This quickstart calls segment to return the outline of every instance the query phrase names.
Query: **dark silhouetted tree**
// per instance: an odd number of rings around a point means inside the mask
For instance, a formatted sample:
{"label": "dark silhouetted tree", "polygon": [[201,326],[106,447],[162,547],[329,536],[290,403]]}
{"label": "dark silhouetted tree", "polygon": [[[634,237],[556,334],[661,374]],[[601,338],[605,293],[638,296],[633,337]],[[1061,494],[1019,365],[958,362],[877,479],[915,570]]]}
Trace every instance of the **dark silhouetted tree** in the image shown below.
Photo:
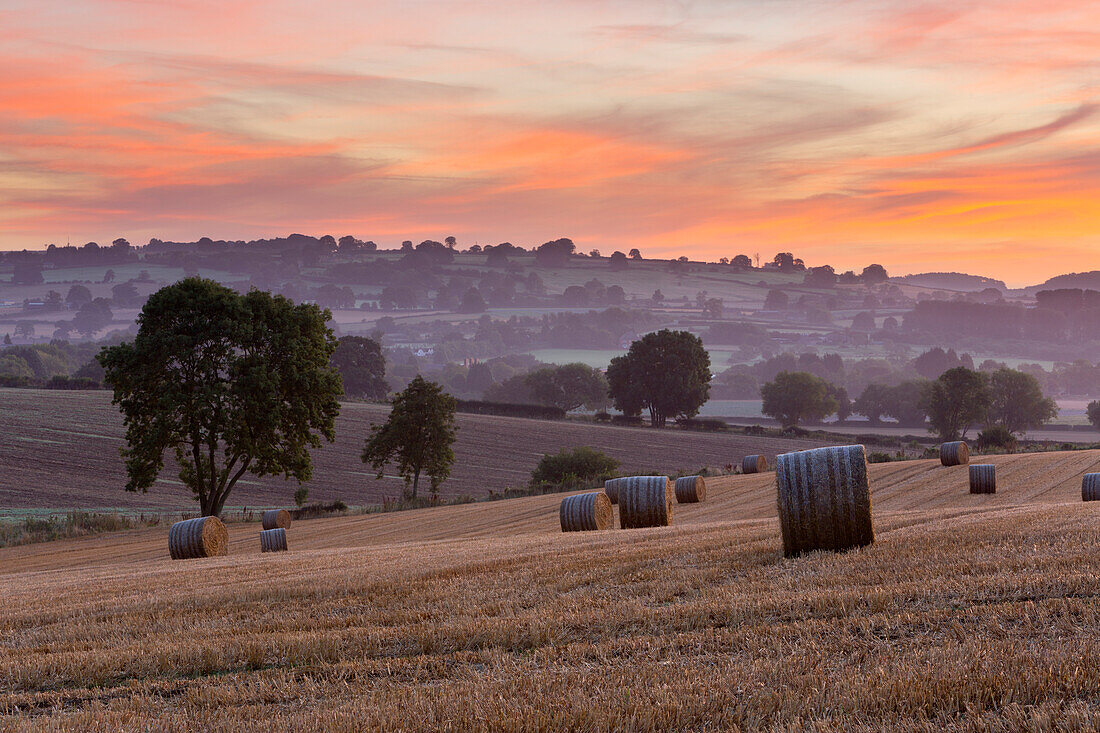
{"label": "dark silhouetted tree", "polygon": [[937,434],[942,441],[951,441],[964,439],[969,428],[984,421],[991,405],[988,375],[959,366],[948,370],[926,385],[921,400],[921,406],[929,418],[929,431]]}
{"label": "dark silhouetted tree", "polygon": [[593,410],[601,409],[608,404],[608,381],[600,371],[581,363],[573,363],[564,365],[540,368],[525,375],[525,382],[532,395],[539,404],[557,407],[568,412],[583,406]]}
{"label": "dark silhouetted tree", "polygon": [[648,409],[653,427],[663,427],[668,419],[682,416],[693,417],[709,396],[710,358],[700,339],[691,332],[664,330],[646,335],[632,343],[627,354],[613,358],[606,372],[610,394],[617,409],[628,415],[636,415],[643,409]]}
{"label": "dark silhouetted tree", "polygon": [[339,410],[340,376],[328,364],[336,342],[326,324],[328,314],[314,305],[295,305],[282,297],[255,290],[243,296],[213,281],[194,278],[182,280],[153,294],[142,308],[136,340],[103,349],[98,357],[124,418],[127,446],[121,451],[126,461],[129,491],[148,491],[164,466],[164,452],[171,451],[180,468],[179,479],[194,493],[203,515],[218,515],[237,481],[247,472],[257,476],[278,475],[304,482],[313,476],[309,450],[335,438],[334,421]]}
{"label": "dark silhouetted tree", "polygon": [[385,423],[379,426],[373,424],[362,455],[363,462],[371,465],[381,480],[387,464],[394,464],[405,483],[405,494],[410,498],[416,499],[421,474],[429,476],[432,494],[436,494],[441,484],[449,475],[454,460],[453,445],[457,431],[454,421],[456,402],[452,396],[443,392],[439,385],[425,380],[418,374],[402,392],[395,397],[392,409]]}
{"label": "dark silhouetted tree", "polygon": [[339,339],[331,358],[331,364],[340,374],[345,394],[354,397],[379,400],[384,399],[389,390],[389,386],[385,378],[386,363],[380,344],[371,338],[355,336],[345,336]]}
{"label": "dark silhouetted tree", "polygon": [[761,409],[762,414],[777,419],[784,428],[795,427],[801,422],[810,421],[819,421],[836,411],[838,404],[832,393],[832,386],[823,379],[807,372],[784,372],[777,374],[774,380],[761,386],[761,395],[763,402]]}
{"label": "dark silhouetted tree", "polygon": [[888,274],[884,267],[878,264],[871,264],[864,268],[860,276],[863,283],[867,285],[877,285],[886,282],[889,278]]}

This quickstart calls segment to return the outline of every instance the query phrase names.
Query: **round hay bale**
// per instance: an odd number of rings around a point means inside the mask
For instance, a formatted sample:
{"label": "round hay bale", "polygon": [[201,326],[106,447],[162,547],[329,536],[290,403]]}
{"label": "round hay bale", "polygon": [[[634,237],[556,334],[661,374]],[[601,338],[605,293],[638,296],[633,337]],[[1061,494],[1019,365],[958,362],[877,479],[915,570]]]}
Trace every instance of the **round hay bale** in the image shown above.
{"label": "round hay bale", "polygon": [[836,551],[873,544],[874,537],[865,448],[861,445],[821,448],[784,454],[776,458],[776,478],[778,498],[778,509],[785,556],[792,557],[804,552],[821,549]]}
{"label": "round hay bale", "polygon": [[289,529],[291,524],[291,516],[288,510],[282,509],[265,511],[262,517],[262,524],[263,530],[270,530],[278,528]]}
{"label": "round hay bale", "polygon": [[177,522],[171,526],[169,534],[169,551],[172,559],[188,559],[227,555],[228,543],[228,533],[226,527],[217,517],[209,516]]}
{"label": "round hay bale", "polygon": [[620,525],[622,529],[664,526],[671,525],[674,500],[674,492],[672,483],[667,476],[643,476],[627,478],[619,488],[618,498]]}
{"label": "round hay bale", "polygon": [[944,443],[940,445],[940,458],[942,466],[952,466],[969,464],[969,451],[968,444],[962,441]]}
{"label": "round hay bale", "polygon": [[626,479],[607,479],[604,483],[604,492],[612,504],[618,504],[618,494],[619,486],[621,486]]}
{"label": "round hay bale", "polygon": [[611,526],[613,519],[613,513],[612,504],[609,497],[604,492],[592,492],[583,494],[565,497],[561,502],[559,515],[562,532],[604,530]]}
{"label": "round hay bale", "polygon": [[619,479],[609,479],[604,482],[604,493],[607,494],[607,499],[612,500],[612,504],[618,504],[619,489],[623,488],[632,477],[626,477]]}
{"label": "round hay bale", "polygon": [[750,455],[744,457],[742,461],[742,474],[750,474],[764,472],[768,471],[768,463],[765,455]]}
{"label": "round hay bale", "polygon": [[991,494],[996,493],[996,485],[995,466],[991,464],[976,464],[969,467],[970,494]]}
{"label": "round hay bale", "polygon": [[1082,501],[1095,501],[1100,500],[1100,473],[1088,473],[1083,476],[1082,483]]}
{"label": "round hay bale", "polygon": [[706,495],[706,485],[703,476],[694,476],[682,477],[676,480],[674,487],[675,496],[678,503],[693,503],[705,501]]}
{"label": "round hay bale", "polygon": [[275,529],[263,530],[260,533],[260,538],[261,550],[263,553],[270,552],[282,552],[287,551],[286,531],[282,528],[273,528]]}

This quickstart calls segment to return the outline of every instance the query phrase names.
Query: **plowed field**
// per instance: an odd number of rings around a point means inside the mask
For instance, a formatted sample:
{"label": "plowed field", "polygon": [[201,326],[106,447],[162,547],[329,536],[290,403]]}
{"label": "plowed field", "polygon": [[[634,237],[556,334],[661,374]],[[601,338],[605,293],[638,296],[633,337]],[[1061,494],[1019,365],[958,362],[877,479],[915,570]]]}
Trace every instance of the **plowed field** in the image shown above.
{"label": "plowed field", "polygon": [[[106,507],[188,509],[195,503],[169,466],[147,495],[124,492],[126,477],[118,451],[124,434],[120,415],[107,392],[76,392],[0,389],[0,508],[102,508]],[[524,486],[542,454],[576,446],[592,446],[622,461],[623,471],[694,471],[704,466],[721,467],[751,453],[775,454],[823,444],[804,440],[766,439],[682,431],[615,427],[560,421],[547,421],[460,414],[455,466],[441,493],[445,496],[468,495],[478,497],[509,487]],[[400,496],[402,481],[393,477],[379,480],[359,458],[371,422],[382,423],[389,411],[385,406],[346,402],[337,421],[337,441],[314,452],[314,478],[309,484],[311,501],[342,500],[354,506]],[[287,504],[298,484],[277,478],[259,479],[247,475],[236,485],[229,506],[275,506]]]}

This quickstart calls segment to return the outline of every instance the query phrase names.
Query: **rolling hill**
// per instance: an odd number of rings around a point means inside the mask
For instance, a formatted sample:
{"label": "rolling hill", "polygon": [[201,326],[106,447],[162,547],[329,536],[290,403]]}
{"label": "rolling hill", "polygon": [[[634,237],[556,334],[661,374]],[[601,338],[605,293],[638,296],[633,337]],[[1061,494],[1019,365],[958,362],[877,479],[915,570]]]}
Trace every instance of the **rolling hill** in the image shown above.
{"label": "rolling hill", "polygon": [[[124,492],[126,477],[118,449],[122,444],[123,429],[118,409],[110,404],[110,393],[0,389],[0,409],[9,438],[0,443],[0,502],[4,509],[33,509],[112,508],[179,511],[192,509],[195,504],[170,465],[147,495]],[[695,470],[738,463],[745,454],[764,453],[768,455],[822,445],[818,441],[763,438],[672,430],[617,427],[565,421],[551,421],[459,414],[455,469],[440,493],[445,496],[481,496],[526,484],[535,465],[543,454],[578,446],[594,447],[621,461],[625,472]],[[345,402],[336,426],[337,440],[314,452],[314,478],[309,484],[311,501],[342,500],[351,505],[363,505],[401,496],[402,482],[393,476],[379,480],[359,458],[371,422],[384,422],[388,406]],[[289,503],[298,483],[276,478],[243,477],[230,497],[230,507],[280,506]]]}

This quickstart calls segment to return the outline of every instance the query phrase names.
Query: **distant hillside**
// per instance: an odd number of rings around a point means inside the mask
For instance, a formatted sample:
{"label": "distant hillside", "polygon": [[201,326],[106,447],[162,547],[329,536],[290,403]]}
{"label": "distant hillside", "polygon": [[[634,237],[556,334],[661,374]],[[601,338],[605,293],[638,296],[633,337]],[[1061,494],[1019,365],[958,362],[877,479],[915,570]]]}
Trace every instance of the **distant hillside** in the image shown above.
{"label": "distant hillside", "polygon": [[1007,285],[1002,281],[986,277],[953,272],[938,272],[934,273],[922,273],[890,278],[894,281],[899,281],[909,285],[955,291],[966,292],[976,292],[992,287],[1002,291],[1008,290]]}
{"label": "distant hillside", "polygon": [[1037,291],[1064,288],[1075,288],[1100,290],[1100,271],[1079,272],[1055,276],[1040,284],[1026,288],[1025,292],[1032,294]]}

